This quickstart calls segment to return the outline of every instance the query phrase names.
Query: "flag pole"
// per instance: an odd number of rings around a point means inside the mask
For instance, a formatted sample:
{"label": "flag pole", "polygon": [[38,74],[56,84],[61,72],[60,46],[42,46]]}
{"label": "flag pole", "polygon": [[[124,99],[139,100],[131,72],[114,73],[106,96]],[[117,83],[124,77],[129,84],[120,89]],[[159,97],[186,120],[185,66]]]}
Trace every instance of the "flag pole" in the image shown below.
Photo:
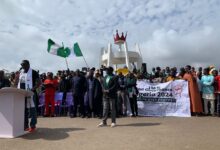
{"label": "flag pole", "polygon": [[87,67],[88,69],[89,67],[85,59],[84,55],[82,55]]}
{"label": "flag pole", "polygon": [[65,56],[66,67],[67,65],[67,70],[69,70],[68,61],[67,63],[67,58]]}
{"label": "flag pole", "polygon": [[[67,58],[65,56],[66,67],[67,65],[67,70],[69,70],[68,61],[67,63]],[[62,45],[64,49],[64,45],[62,41]]]}
{"label": "flag pole", "polygon": [[82,52],[82,51],[79,46],[78,43],[75,43],[73,47],[73,50],[76,56],[77,56],[76,52],[75,51],[75,47],[77,52],[78,51],[81,53],[77,55],[79,56],[82,56],[87,67],[88,69],[89,67],[89,66]]}

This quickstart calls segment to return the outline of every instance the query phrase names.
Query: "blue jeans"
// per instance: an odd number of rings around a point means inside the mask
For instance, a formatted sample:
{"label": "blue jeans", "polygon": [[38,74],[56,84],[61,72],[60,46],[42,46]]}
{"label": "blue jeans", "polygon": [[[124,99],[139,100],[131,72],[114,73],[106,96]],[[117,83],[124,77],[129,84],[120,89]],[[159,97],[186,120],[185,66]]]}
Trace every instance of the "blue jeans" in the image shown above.
{"label": "blue jeans", "polygon": [[24,124],[24,129],[29,128],[29,118],[31,118],[30,125],[31,128],[35,128],[37,123],[37,117],[36,108],[35,107],[27,108],[27,99],[25,99],[25,109]]}

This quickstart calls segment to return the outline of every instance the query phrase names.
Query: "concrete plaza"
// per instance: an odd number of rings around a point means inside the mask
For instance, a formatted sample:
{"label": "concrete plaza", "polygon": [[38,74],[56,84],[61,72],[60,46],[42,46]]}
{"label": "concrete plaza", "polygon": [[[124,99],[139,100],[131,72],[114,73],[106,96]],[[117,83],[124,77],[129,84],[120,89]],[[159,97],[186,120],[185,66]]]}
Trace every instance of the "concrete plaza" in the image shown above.
{"label": "concrete plaza", "polygon": [[214,117],[195,117],[187,118],[163,117],[153,118],[155,117],[119,118],[117,120],[117,127],[111,128],[110,126],[98,128],[97,124],[101,123],[99,119],[86,119],[62,117],[55,117],[53,118],[38,118],[38,127],[35,132],[13,139],[0,139],[0,150],[218,150],[220,147],[220,118]]}

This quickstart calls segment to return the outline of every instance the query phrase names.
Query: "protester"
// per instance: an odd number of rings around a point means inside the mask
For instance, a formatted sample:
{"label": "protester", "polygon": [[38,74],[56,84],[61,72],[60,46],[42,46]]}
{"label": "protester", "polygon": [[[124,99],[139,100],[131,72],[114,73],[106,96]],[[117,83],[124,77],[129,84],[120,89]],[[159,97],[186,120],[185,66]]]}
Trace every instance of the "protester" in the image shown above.
{"label": "protester", "polygon": [[20,75],[19,71],[15,71],[17,72],[12,72],[9,79],[11,87],[17,88],[16,87],[18,86],[19,78],[19,73]]}
{"label": "protester", "polygon": [[208,68],[209,70],[209,74],[212,75],[212,72],[217,69],[215,67],[214,65],[210,65]]}
{"label": "protester", "polygon": [[127,84],[126,79],[122,73],[123,72],[119,72],[118,77],[118,81],[119,87],[117,95],[118,93],[117,105],[116,103],[117,109],[117,111],[118,115],[127,116],[127,98],[128,96],[126,88],[127,88]]}
{"label": "protester", "polygon": [[181,67],[180,70],[179,74],[178,72],[176,76],[180,79],[183,79],[183,77],[185,74],[186,73],[185,68]]}
{"label": "protester", "polygon": [[71,109],[71,112],[70,117],[73,118],[71,117],[76,117],[77,115],[77,108],[79,104],[79,112],[81,117],[84,118],[85,116],[84,99],[84,95],[86,91],[87,87],[87,83],[86,79],[84,75],[81,74],[79,70],[76,70],[76,74],[75,75],[71,80],[71,88],[73,95],[74,105],[74,109]]}
{"label": "protester", "polygon": [[107,69],[107,74],[104,78],[104,84],[103,89],[104,87],[103,94],[103,121],[98,125],[99,127],[108,125],[107,124],[107,120],[109,112],[110,106],[111,108],[111,121],[112,119],[111,127],[115,127],[116,125],[116,102],[118,86],[118,82],[117,75],[116,77],[113,73],[113,69],[114,68],[110,67],[108,68]]}
{"label": "protester", "polygon": [[191,67],[191,72],[194,78],[198,77],[197,76],[197,72],[195,71],[195,67]]}
{"label": "protester", "polygon": [[156,76],[155,75],[156,70],[153,66],[152,71],[150,75],[152,76],[150,77],[152,77]]}
{"label": "protester", "polygon": [[102,92],[99,94],[101,94],[98,101],[100,101],[100,103],[98,103],[97,108],[98,112],[96,113],[100,114],[97,116],[101,119],[102,118],[103,110],[103,93],[104,79],[102,75],[103,75],[103,70],[99,69],[101,70],[96,70],[95,75],[94,75],[96,79],[100,82]]}
{"label": "protester", "polygon": [[129,98],[130,104],[132,115],[132,117],[138,116],[138,110],[137,101],[137,97],[138,91],[136,85],[136,80],[133,74],[131,73],[129,73],[127,79],[127,89]]}
{"label": "protester", "polygon": [[101,84],[98,79],[94,78],[94,69],[91,69],[89,72],[87,79],[87,90],[85,95],[86,103],[86,115],[88,118],[93,117],[101,117],[101,110],[100,106],[102,102],[102,88]]}
{"label": "protester", "polygon": [[196,115],[197,115],[203,112],[202,107],[201,99],[197,83],[197,81],[194,77],[191,72],[191,66],[187,65],[185,68],[186,73],[184,74],[183,79],[186,79],[184,80],[188,81],[189,85],[189,90],[190,102],[191,112]]}
{"label": "protester", "polygon": [[[36,71],[30,68],[30,64],[28,60],[23,60],[21,63],[22,70],[21,70],[19,78],[18,88],[28,90],[30,90],[34,92],[34,96],[30,97],[26,97],[25,100],[25,118],[24,127],[25,131],[27,131],[31,132],[35,131],[37,122],[37,114],[35,104],[36,106],[36,101],[35,103],[36,98],[35,98],[37,95],[36,90],[40,84],[40,80],[39,75]],[[31,118],[30,125],[30,129],[29,126],[29,117]]]}
{"label": "protester", "polygon": [[4,71],[2,70],[0,70],[0,89],[6,87],[10,87],[10,82],[6,77],[5,79]]}
{"label": "protester", "polygon": [[165,77],[168,77],[170,75],[170,71],[171,71],[170,67],[166,67],[164,74]]}
{"label": "protester", "polygon": [[[58,84],[57,80],[53,79],[53,73],[49,72],[47,73],[47,77],[45,81],[44,80],[45,92],[45,112],[44,116],[47,117],[54,117],[55,107],[55,95],[56,89],[58,85]],[[50,112],[49,110],[49,104],[51,107],[50,106],[51,110]]]}
{"label": "protester", "polygon": [[198,80],[201,80],[203,72],[202,74],[202,67],[199,67],[197,73],[196,73],[198,78],[200,79]]}
{"label": "protester", "polygon": [[176,70],[175,69],[171,69],[168,76],[166,77],[165,82],[173,81],[179,78],[176,77]]}
{"label": "protester", "polygon": [[217,110],[216,113],[217,111],[217,116],[220,117],[220,75],[218,75],[218,71],[217,70],[213,70],[213,75],[215,79],[214,86],[216,96],[217,104]]}
{"label": "protester", "polygon": [[[58,86],[58,92],[64,93],[63,94],[62,101],[61,105],[65,106],[66,105],[66,101],[67,93],[70,89],[70,79],[69,74],[65,74],[63,73],[59,75],[59,77],[60,79],[58,83],[59,83]],[[62,114],[66,115],[67,113],[66,109],[62,109],[61,111],[61,115]]]}
{"label": "protester", "polygon": [[[71,118],[80,115],[83,119],[86,115],[88,118],[92,116],[102,118],[102,110],[104,117],[101,126],[107,124],[106,114],[107,110],[112,116],[113,127],[116,123],[114,115],[119,116],[127,116],[129,103],[131,108],[131,115],[134,116],[138,115],[137,100],[137,96],[138,90],[136,89],[136,80],[145,80],[151,83],[160,83],[172,81],[179,79],[187,80],[189,84],[189,88],[190,104],[192,115],[197,115],[202,113],[206,108],[200,106],[205,104],[204,99],[207,99],[207,95],[205,85],[206,81],[201,82],[202,74],[205,81],[207,75],[203,75],[201,66],[196,74],[194,67],[188,66],[177,71],[177,67],[169,67],[163,68],[159,67],[153,68],[151,74],[147,74],[147,69],[142,66],[141,70],[133,69],[134,73],[129,73],[126,77],[118,71],[119,75],[113,75],[113,73],[107,74],[103,79],[103,74],[109,73],[109,69],[104,66],[98,70],[93,67],[91,69],[83,68],[85,72],[76,71],[76,72],[68,70],[59,70],[54,77],[54,80],[57,75],[57,92],[63,93],[62,102],[59,106],[59,114],[66,116],[68,112]],[[23,68],[21,72],[21,76],[19,77],[20,72],[12,72],[11,74],[7,74],[10,80],[9,84],[13,87],[22,85],[20,88],[27,89],[21,81],[21,77],[24,73],[28,74],[28,68],[25,73]],[[215,82],[211,86],[215,86],[215,96],[217,100],[217,113],[220,117],[220,108],[218,84],[218,72],[216,71],[214,66],[210,66],[215,77]],[[53,103],[48,102],[48,96],[45,97],[45,113],[43,113],[42,106],[39,106],[41,113],[47,116],[54,116],[54,107]],[[73,98],[73,103],[66,103],[66,97],[68,92],[72,92]],[[48,78],[44,72],[40,76],[42,83],[45,83]],[[35,95],[33,101],[37,109],[38,107],[37,93],[34,89]],[[42,85],[40,91],[47,93],[47,87]],[[106,105],[110,105],[114,104],[111,111],[107,109]],[[108,80],[107,77],[112,78],[110,85],[107,84]],[[49,104],[51,107],[51,115],[47,109]],[[0,75],[0,83],[2,86],[2,75]],[[117,91],[112,90],[107,90],[111,87]],[[211,107],[211,112],[213,116],[213,108]],[[116,78],[118,84],[114,83]],[[118,88],[113,88],[116,84]],[[28,113],[32,113],[30,108]],[[72,109],[65,109],[68,107]],[[67,100],[70,100],[69,96]]]}
{"label": "protester", "polygon": [[205,68],[203,72],[203,75],[201,79],[202,87],[202,93],[203,91],[202,97],[204,100],[204,108],[205,108],[204,110],[206,115],[208,115],[209,111],[208,110],[208,101],[210,104],[210,111],[213,116],[214,116],[215,108],[215,101],[214,88],[213,83],[214,85],[214,76],[209,74],[209,68]]}

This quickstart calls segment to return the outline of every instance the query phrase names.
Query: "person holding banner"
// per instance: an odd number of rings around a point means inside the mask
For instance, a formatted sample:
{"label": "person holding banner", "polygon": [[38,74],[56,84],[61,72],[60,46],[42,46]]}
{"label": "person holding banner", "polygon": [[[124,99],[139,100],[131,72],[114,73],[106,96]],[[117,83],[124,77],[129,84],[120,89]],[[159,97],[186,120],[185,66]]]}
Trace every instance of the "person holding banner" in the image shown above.
{"label": "person holding banner", "polygon": [[[44,117],[50,117],[48,116],[54,117],[55,105],[55,95],[56,89],[58,85],[58,84],[57,80],[53,79],[53,73],[49,72],[47,74],[47,78],[44,82],[45,92],[45,112]],[[49,111],[49,103],[51,106],[51,111]]]}
{"label": "person holding banner", "polygon": [[212,115],[213,116],[214,116],[215,108],[215,101],[214,88],[213,84],[214,86],[214,76],[209,74],[209,68],[205,68],[203,72],[203,75],[201,79],[202,87],[202,97],[204,100],[204,106],[205,114],[208,115],[208,101],[211,104],[210,111]]}
{"label": "person holding banner", "polygon": [[117,95],[118,93],[117,106],[116,104],[117,108],[117,111],[118,115],[127,116],[127,92],[126,87],[127,89],[127,84],[126,79],[122,73],[123,72],[119,72],[118,76],[118,80],[119,88]]}
{"label": "person holding banner", "polygon": [[197,115],[203,112],[201,99],[199,90],[198,86],[197,81],[194,77],[191,72],[191,66],[187,65],[185,68],[186,73],[183,75],[183,79],[187,81],[188,81],[189,92],[190,100],[191,112],[196,115]]}
{"label": "person holding banner", "polygon": [[165,82],[173,81],[179,78],[176,77],[176,71],[172,68],[169,73],[168,77],[166,77]]}
{"label": "person holding banner", "polygon": [[138,90],[136,86],[136,81],[135,76],[131,73],[129,73],[127,79],[127,88],[130,104],[130,105],[132,113],[132,117],[138,116],[138,111],[137,100]]}

